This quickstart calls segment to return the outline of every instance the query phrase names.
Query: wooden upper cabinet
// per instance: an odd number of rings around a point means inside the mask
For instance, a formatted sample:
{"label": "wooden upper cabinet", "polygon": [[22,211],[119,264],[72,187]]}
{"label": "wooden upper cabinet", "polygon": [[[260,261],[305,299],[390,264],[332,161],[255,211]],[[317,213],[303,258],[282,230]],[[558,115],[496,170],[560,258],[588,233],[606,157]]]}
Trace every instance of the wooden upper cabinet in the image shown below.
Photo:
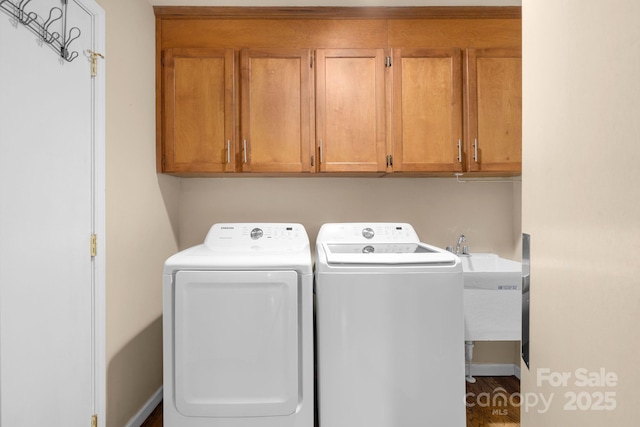
{"label": "wooden upper cabinet", "polygon": [[462,49],[394,49],[392,66],[393,70],[393,122],[394,135],[393,150],[393,172],[453,172],[462,170]]}
{"label": "wooden upper cabinet", "polygon": [[458,7],[336,8],[156,7],[157,171],[185,176],[224,174],[228,172],[313,175],[317,172],[332,174],[388,174],[397,173],[450,176],[458,171],[481,175],[518,175],[521,171],[522,86],[521,81],[521,8]]}
{"label": "wooden upper cabinet", "polygon": [[385,63],[385,54],[383,49],[321,49],[316,51],[316,135],[320,172],[384,172],[386,168]]}
{"label": "wooden upper cabinet", "polygon": [[312,172],[311,159],[313,151],[312,124],[312,83],[311,58],[309,49],[250,49],[241,51],[241,159],[243,172]]}
{"label": "wooden upper cabinet", "polygon": [[468,49],[466,53],[467,79],[467,126],[466,139],[467,171],[521,173],[522,153],[522,63],[520,49]]}
{"label": "wooden upper cabinet", "polygon": [[162,171],[169,173],[196,173],[231,172],[235,170],[234,141],[234,49],[202,49],[176,48],[163,51],[163,123],[162,140],[163,148]]}

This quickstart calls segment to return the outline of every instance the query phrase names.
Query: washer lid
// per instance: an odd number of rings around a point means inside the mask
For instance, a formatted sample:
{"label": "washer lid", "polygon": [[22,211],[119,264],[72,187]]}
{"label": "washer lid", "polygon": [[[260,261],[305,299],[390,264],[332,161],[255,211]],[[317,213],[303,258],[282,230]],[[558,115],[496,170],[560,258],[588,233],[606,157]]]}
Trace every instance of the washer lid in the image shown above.
{"label": "washer lid", "polygon": [[454,254],[423,243],[373,243],[369,244],[337,243],[322,243],[326,256],[328,264],[394,264],[455,265],[457,258]]}

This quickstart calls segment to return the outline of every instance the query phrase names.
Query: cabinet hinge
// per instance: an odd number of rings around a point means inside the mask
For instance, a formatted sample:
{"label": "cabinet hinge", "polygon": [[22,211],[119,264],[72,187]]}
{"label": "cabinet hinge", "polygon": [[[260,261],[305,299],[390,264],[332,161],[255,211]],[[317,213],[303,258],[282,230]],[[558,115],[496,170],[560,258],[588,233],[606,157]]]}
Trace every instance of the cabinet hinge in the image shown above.
{"label": "cabinet hinge", "polygon": [[95,414],[91,416],[91,427],[98,427],[98,416]]}
{"label": "cabinet hinge", "polygon": [[311,162],[311,165],[313,168],[314,164],[314,155],[311,155],[311,160],[310,158]]}
{"label": "cabinet hinge", "polygon": [[391,56],[387,56],[386,58],[385,56],[385,67],[391,67],[392,65],[392,63]]}
{"label": "cabinet hinge", "polygon": [[315,57],[314,53],[311,53],[310,58],[310,68],[313,68],[314,66],[314,55]]}
{"label": "cabinet hinge", "polygon": [[95,257],[97,254],[97,236],[96,234],[92,234],[90,240],[90,253],[91,257]]}
{"label": "cabinet hinge", "polygon": [[392,155],[387,155],[386,158],[386,166],[389,167],[393,167],[393,160]]}

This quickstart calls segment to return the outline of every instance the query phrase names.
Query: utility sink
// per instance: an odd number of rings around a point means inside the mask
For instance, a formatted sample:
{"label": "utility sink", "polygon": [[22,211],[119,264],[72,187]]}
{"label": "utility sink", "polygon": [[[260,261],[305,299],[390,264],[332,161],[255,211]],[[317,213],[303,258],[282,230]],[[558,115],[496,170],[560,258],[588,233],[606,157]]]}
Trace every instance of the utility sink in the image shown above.
{"label": "utility sink", "polygon": [[503,258],[491,253],[473,253],[469,256],[461,256],[463,271],[464,293],[465,340],[498,341],[516,341],[521,339],[521,303],[522,299],[521,288],[521,263]]}
{"label": "utility sink", "polygon": [[463,270],[464,289],[503,290],[521,290],[521,263],[500,257],[496,254],[490,253],[474,253],[469,256],[460,256]]}

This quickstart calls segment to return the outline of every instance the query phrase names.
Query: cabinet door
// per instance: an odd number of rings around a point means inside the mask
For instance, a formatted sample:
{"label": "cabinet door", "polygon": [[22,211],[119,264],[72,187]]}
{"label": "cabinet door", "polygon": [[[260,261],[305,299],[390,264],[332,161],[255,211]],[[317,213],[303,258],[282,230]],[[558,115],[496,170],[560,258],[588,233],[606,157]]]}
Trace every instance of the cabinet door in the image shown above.
{"label": "cabinet door", "polygon": [[486,49],[480,50],[468,49],[467,54],[467,120],[468,130],[466,134],[467,166],[468,171],[477,171],[521,173],[522,143],[522,62],[520,49]]}
{"label": "cabinet door", "polygon": [[241,84],[242,101],[241,106],[242,116],[241,123],[243,172],[311,172],[311,156],[313,151],[311,103],[311,74],[310,50],[306,49],[260,49],[243,51],[241,55]]}
{"label": "cabinet door", "polygon": [[177,173],[202,173],[235,171],[234,142],[234,51],[230,49],[169,49],[164,52],[164,106],[163,171]]}
{"label": "cabinet door", "polygon": [[384,172],[386,168],[386,140],[385,93],[385,57],[383,49],[328,49],[316,51],[316,115],[317,124],[316,133],[320,171],[325,172]]}
{"label": "cabinet door", "polygon": [[393,154],[393,172],[407,171],[432,172],[460,171],[462,167],[462,53],[460,49],[394,49],[393,54],[393,80],[394,106],[393,117],[394,131]]}

